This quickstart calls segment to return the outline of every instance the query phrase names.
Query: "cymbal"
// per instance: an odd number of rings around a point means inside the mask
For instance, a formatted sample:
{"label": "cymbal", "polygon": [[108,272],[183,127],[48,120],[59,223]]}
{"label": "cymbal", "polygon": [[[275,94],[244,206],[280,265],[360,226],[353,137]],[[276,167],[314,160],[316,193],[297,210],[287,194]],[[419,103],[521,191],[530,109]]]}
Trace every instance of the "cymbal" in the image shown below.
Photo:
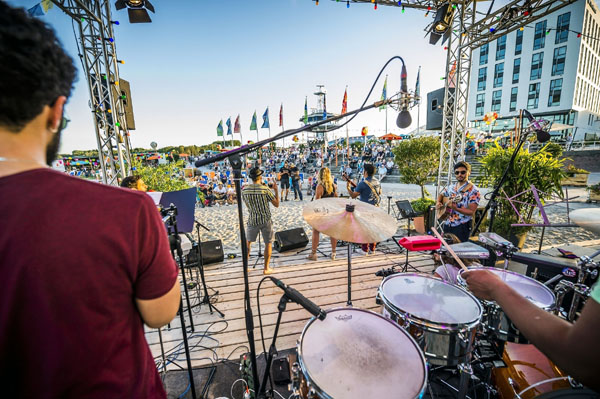
{"label": "cymbal", "polygon": [[570,212],[569,217],[574,223],[583,228],[596,234],[600,234],[600,208],[582,208]]}
{"label": "cymbal", "polygon": [[[376,206],[356,200],[337,198],[326,198],[313,201],[303,207],[303,216],[307,223],[320,232],[336,239],[354,243],[374,243],[386,240],[394,235],[397,230],[397,223],[395,218]],[[347,209],[347,205],[354,207],[353,211]]]}

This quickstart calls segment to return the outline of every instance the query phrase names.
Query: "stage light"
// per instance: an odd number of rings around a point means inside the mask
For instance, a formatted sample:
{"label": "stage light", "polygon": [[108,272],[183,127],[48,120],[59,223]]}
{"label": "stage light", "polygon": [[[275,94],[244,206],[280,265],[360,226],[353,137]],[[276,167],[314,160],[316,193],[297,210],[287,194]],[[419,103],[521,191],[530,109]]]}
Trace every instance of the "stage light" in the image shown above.
{"label": "stage light", "polygon": [[443,35],[444,37],[443,44],[449,36],[449,32],[448,31],[452,23],[453,18],[454,14],[454,10],[449,3],[445,3],[436,10],[436,14],[430,32],[430,38],[429,43],[435,45]]}
{"label": "stage light", "polygon": [[154,6],[147,0],[117,0],[115,3],[116,10],[120,10],[127,7],[129,18],[130,23],[148,23],[152,22],[152,21],[147,11],[155,12]]}

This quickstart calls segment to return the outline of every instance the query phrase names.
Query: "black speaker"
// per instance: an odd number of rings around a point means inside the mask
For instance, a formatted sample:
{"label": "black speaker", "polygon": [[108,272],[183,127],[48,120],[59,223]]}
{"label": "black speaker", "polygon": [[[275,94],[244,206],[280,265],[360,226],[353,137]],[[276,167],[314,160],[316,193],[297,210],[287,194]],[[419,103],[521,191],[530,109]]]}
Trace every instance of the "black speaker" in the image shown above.
{"label": "black speaker", "polygon": [[119,81],[119,85],[121,94],[121,98],[122,102],[123,102],[127,127],[130,130],[135,130],[135,123],[133,109],[131,94],[130,86],[129,82],[121,78]]}
{"label": "black speaker", "polygon": [[293,229],[277,232],[275,234],[274,248],[279,252],[283,252],[304,247],[308,244],[309,240],[303,228],[295,228]]}
{"label": "black speaker", "polygon": [[[221,240],[216,240],[212,241],[201,242],[201,249],[203,265],[214,263],[222,262],[224,259],[223,245]],[[191,267],[198,265],[197,250],[197,246],[198,244],[194,242],[192,248],[187,256],[186,262],[186,266]]]}

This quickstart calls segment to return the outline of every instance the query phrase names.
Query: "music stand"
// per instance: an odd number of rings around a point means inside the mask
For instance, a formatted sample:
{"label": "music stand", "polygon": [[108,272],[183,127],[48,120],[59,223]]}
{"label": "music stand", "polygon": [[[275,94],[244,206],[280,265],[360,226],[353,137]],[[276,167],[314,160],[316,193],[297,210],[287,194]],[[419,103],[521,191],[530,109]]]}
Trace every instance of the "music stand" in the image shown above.
{"label": "music stand", "polygon": [[414,218],[423,215],[420,213],[415,212],[409,200],[400,200],[396,201],[396,205],[399,211],[401,217],[397,219],[399,220],[407,219],[407,236],[410,236],[410,223]]}

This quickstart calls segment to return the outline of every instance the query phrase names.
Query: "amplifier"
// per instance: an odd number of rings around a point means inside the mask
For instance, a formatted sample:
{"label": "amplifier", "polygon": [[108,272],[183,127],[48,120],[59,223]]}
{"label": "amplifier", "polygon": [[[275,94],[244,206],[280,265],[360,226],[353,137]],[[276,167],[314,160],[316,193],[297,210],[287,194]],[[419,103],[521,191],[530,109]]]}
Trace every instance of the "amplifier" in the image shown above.
{"label": "amplifier", "polygon": [[303,248],[308,245],[309,240],[303,228],[296,228],[292,229],[278,232],[275,233],[275,238],[273,246],[279,252],[283,252],[295,249]]}
{"label": "amplifier", "polygon": [[[215,240],[211,241],[206,241],[201,243],[202,263],[204,265],[221,262],[224,260],[224,255],[222,241],[220,240]],[[198,244],[194,241],[193,246],[188,255],[185,262],[187,267],[192,267],[198,265],[197,253]]]}

